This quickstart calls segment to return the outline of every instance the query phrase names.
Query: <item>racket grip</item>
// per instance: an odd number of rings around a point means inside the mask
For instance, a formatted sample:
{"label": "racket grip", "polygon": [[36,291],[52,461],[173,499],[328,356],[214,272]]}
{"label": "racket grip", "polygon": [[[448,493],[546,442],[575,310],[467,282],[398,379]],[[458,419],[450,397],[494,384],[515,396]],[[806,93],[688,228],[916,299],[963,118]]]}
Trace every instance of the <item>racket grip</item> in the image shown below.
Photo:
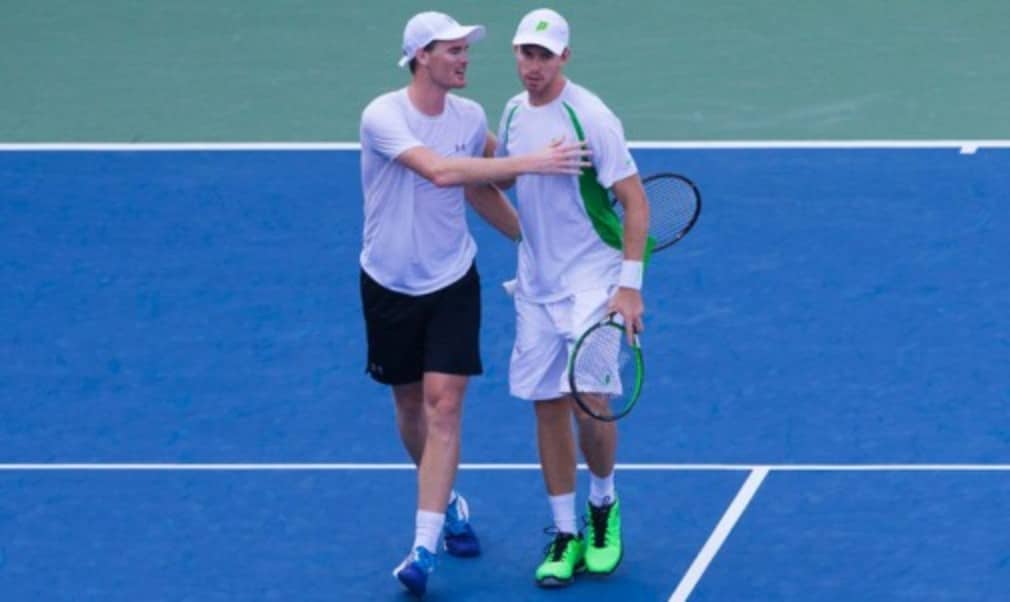
{"label": "racket grip", "polygon": [[518,280],[514,279],[502,282],[502,286],[506,293],[509,297],[513,297],[514,295]]}

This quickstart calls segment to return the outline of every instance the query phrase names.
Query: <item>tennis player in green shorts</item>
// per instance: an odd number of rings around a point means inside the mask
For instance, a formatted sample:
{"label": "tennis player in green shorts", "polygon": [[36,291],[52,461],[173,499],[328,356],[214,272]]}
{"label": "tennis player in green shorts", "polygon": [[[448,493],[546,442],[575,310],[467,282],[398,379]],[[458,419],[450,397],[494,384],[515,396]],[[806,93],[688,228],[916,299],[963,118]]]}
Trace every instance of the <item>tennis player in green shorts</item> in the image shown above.
{"label": "tennis player in green shorts", "polygon": [[[534,402],[540,460],[553,517],[553,540],[535,574],[536,583],[546,588],[568,585],[579,571],[605,575],[614,571],[622,559],[621,506],[614,479],[617,436],[615,423],[594,420],[576,407],[568,388],[567,361],[575,340],[588,327],[610,313],[620,314],[628,331],[642,331],[644,306],[640,291],[649,215],[647,202],[636,165],[629,153],[620,121],[595,94],[567,79],[562,71],[570,56],[568,22],[554,10],[540,9],[527,14],[519,24],[512,43],[524,91],[508,101],[503,112],[498,138],[497,156],[514,157],[553,142],[585,141],[591,152],[592,165],[579,175],[523,174],[515,180],[522,239],[519,246],[517,280],[514,292],[517,320],[509,377],[511,395]],[[586,533],[579,533],[576,512],[576,434],[573,428],[573,415],[577,426],[577,441],[590,470]],[[607,189],[611,189],[624,207],[624,227],[611,209]],[[603,233],[609,228],[607,239],[622,241],[617,249],[605,243]]]}

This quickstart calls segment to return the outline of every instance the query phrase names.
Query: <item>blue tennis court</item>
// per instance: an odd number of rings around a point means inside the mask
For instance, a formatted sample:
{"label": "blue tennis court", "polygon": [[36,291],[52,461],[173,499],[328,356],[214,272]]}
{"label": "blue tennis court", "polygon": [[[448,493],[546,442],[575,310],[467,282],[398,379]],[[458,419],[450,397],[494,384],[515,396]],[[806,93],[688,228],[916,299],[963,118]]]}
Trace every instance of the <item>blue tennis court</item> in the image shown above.
{"label": "blue tennis court", "polygon": [[[583,579],[564,591],[540,592],[531,579],[551,520],[538,470],[532,410],[507,395],[506,374],[514,311],[500,286],[515,270],[514,248],[479,220],[472,219],[484,292],[484,376],[473,381],[467,397],[459,489],[468,495],[486,554],[476,560],[442,559],[427,599],[436,600],[914,600],[1003,600],[1010,585],[1010,545],[1002,527],[1010,511],[1010,380],[1009,149],[939,145],[851,147],[755,145],[636,148],[640,171],[686,172],[701,186],[705,204],[700,223],[683,242],[656,257],[646,276],[646,388],[639,406],[622,424],[617,483],[624,499],[627,554],[620,570],[608,579]],[[361,217],[358,153],[353,149],[163,149],[145,151],[7,149],[0,156],[0,484],[0,600],[405,600],[389,573],[411,541],[415,481],[396,434],[389,393],[364,375],[364,336],[357,286]]]}

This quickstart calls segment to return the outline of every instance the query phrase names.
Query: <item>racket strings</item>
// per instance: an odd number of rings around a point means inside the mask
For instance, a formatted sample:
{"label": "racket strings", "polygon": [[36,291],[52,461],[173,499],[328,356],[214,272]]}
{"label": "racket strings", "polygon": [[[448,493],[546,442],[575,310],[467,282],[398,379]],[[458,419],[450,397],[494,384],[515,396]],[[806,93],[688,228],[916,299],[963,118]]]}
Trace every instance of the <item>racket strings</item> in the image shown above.
{"label": "racket strings", "polygon": [[633,405],[640,376],[640,364],[636,350],[629,345],[623,328],[612,322],[593,330],[583,338],[572,365],[572,375],[573,385],[580,403],[590,406],[589,413],[606,418],[622,415]]}
{"label": "racket strings", "polygon": [[645,183],[646,194],[650,204],[650,232],[656,239],[659,246],[670,243],[680,237],[696,217],[698,210],[698,198],[696,192],[688,183],[676,178],[656,178]]}
{"label": "racket strings", "polygon": [[[649,233],[656,241],[656,251],[669,246],[684,236],[697,218],[700,211],[700,197],[696,188],[684,178],[673,174],[659,174],[643,179],[643,186],[650,206]],[[624,207],[615,199],[612,208],[622,222],[624,218]]]}
{"label": "racket strings", "polygon": [[590,393],[610,393],[619,383],[620,374],[619,367],[619,361],[622,333],[615,328],[605,327],[596,329],[584,339],[575,360],[574,371],[578,390]]}

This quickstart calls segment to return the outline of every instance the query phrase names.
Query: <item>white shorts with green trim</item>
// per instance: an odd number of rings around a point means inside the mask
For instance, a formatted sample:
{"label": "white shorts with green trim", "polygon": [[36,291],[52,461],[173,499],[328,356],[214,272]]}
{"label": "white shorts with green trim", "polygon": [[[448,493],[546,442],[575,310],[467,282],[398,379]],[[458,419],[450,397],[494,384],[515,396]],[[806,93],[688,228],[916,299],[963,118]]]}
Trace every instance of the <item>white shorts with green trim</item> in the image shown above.
{"label": "white shorts with green trim", "polygon": [[570,393],[567,370],[570,353],[579,337],[589,327],[605,317],[608,304],[616,289],[611,287],[581,291],[561,300],[545,303],[535,303],[516,298],[516,337],[511,356],[509,376],[510,394],[521,399],[538,401],[554,399]]}

